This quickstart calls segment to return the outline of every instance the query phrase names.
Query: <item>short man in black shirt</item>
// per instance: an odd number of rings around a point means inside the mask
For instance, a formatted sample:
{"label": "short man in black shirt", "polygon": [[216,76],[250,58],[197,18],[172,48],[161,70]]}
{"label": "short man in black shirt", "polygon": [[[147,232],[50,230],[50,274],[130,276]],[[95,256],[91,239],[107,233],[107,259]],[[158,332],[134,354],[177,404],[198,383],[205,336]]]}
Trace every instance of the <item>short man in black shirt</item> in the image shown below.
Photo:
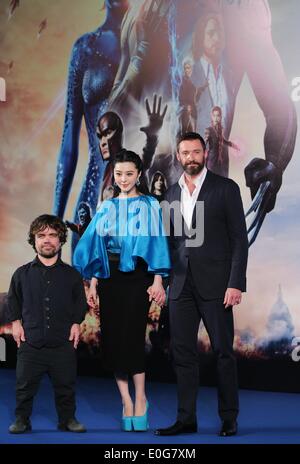
{"label": "short man in black shirt", "polygon": [[9,429],[10,433],[21,433],[31,430],[30,416],[34,397],[44,374],[48,373],[54,389],[56,410],[58,415],[58,429],[73,432],[85,432],[86,428],[75,419],[75,411],[76,349],[79,341],[80,329],[79,325],[83,320],[87,306],[82,279],[79,273],[60,259],[60,251],[67,238],[67,228],[63,221],[55,216],[45,214],[35,219],[30,226],[28,242],[32,245],[37,255],[33,261],[18,268],[12,278],[8,295],[9,318],[12,323],[12,334],[18,346],[16,373],[16,419]]}

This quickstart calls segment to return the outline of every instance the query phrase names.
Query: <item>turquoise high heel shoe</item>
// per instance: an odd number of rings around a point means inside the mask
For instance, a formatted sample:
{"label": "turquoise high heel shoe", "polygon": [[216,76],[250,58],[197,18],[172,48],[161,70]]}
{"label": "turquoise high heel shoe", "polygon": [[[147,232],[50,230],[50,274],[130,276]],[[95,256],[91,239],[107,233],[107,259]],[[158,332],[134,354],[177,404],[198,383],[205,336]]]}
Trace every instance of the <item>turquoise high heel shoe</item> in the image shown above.
{"label": "turquoise high heel shoe", "polygon": [[142,416],[133,416],[132,418],[132,422],[133,430],[136,431],[147,431],[149,428],[148,416],[148,412],[149,406],[148,401],[146,401],[146,411],[144,415]]}
{"label": "turquoise high heel shoe", "polygon": [[121,423],[121,427],[122,431],[131,431],[133,430],[133,426],[132,422],[133,416],[124,416],[124,407],[123,409]]}

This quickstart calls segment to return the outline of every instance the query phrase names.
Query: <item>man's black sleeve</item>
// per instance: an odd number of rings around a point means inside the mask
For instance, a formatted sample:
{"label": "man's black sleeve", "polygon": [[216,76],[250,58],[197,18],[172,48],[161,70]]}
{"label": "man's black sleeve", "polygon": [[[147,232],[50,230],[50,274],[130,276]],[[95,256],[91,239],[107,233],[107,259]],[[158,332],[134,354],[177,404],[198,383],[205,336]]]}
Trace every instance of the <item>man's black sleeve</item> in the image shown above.
{"label": "man's black sleeve", "polygon": [[233,181],[227,184],[226,199],[227,224],[231,246],[232,254],[232,261],[231,270],[228,287],[240,289],[242,292],[246,292],[246,274],[248,254],[248,242],[246,225],[242,201],[238,185]]}
{"label": "man's black sleeve", "polygon": [[13,275],[11,280],[7,298],[8,298],[8,321],[11,322],[17,320],[22,320],[22,290],[21,286],[20,273],[18,269]]}

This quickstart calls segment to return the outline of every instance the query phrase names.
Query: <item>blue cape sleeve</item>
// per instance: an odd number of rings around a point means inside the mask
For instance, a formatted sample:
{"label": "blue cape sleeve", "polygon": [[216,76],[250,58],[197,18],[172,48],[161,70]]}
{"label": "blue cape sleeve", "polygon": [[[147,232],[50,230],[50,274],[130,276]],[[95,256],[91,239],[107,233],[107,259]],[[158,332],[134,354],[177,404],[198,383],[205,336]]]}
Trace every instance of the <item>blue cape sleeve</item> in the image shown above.
{"label": "blue cape sleeve", "polygon": [[96,214],[80,239],[73,254],[73,265],[81,274],[84,278],[89,280],[93,277],[102,278],[106,278],[110,276],[109,264],[105,242],[105,223],[108,213],[108,208],[104,206]]}
{"label": "blue cape sleeve", "polygon": [[148,272],[160,275],[164,277],[168,276],[171,266],[168,241],[164,230],[162,218],[162,211],[157,200],[151,197],[146,197],[141,205],[138,217],[134,219],[135,223],[131,225],[131,232],[135,230],[135,233],[129,233],[126,239],[122,243],[119,269],[124,272],[134,271],[137,257],[143,258],[148,265]]}

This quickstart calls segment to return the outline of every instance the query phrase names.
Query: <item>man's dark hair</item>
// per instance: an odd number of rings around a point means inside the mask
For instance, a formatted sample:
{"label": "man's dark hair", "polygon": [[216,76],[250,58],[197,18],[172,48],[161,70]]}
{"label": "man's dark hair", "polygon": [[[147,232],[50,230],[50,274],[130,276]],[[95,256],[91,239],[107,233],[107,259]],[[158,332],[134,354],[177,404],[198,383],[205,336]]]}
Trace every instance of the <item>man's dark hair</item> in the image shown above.
{"label": "man's dark hair", "polygon": [[185,132],[187,133],[180,134],[177,138],[177,153],[179,150],[179,145],[182,141],[186,141],[199,140],[201,144],[204,151],[206,150],[206,146],[205,142],[203,138],[199,133],[193,132]]}
{"label": "man's dark hair", "polygon": [[220,33],[221,39],[224,43],[224,28],[222,19],[221,15],[216,12],[210,12],[207,14],[201,15],[201,16],[195,26],[193,36],[192,52],[194,60],[197,61],[200,59],[203,54],[204,50],[204,39],[205,29],[207,25],[210,20],[214,20],[217,24]]}
{"label": "man's dark hair", "polygon": [[47,214],[43,214],[38,217],[31,223],[28,235],[28,242],[34,249],[36,252],[35,243],[35,235],[39,232],[44,230],[49,227],[55,230],[58,234],[60,242],[62,245],[66,242],[68,233],[66,224],[57,216]]}

